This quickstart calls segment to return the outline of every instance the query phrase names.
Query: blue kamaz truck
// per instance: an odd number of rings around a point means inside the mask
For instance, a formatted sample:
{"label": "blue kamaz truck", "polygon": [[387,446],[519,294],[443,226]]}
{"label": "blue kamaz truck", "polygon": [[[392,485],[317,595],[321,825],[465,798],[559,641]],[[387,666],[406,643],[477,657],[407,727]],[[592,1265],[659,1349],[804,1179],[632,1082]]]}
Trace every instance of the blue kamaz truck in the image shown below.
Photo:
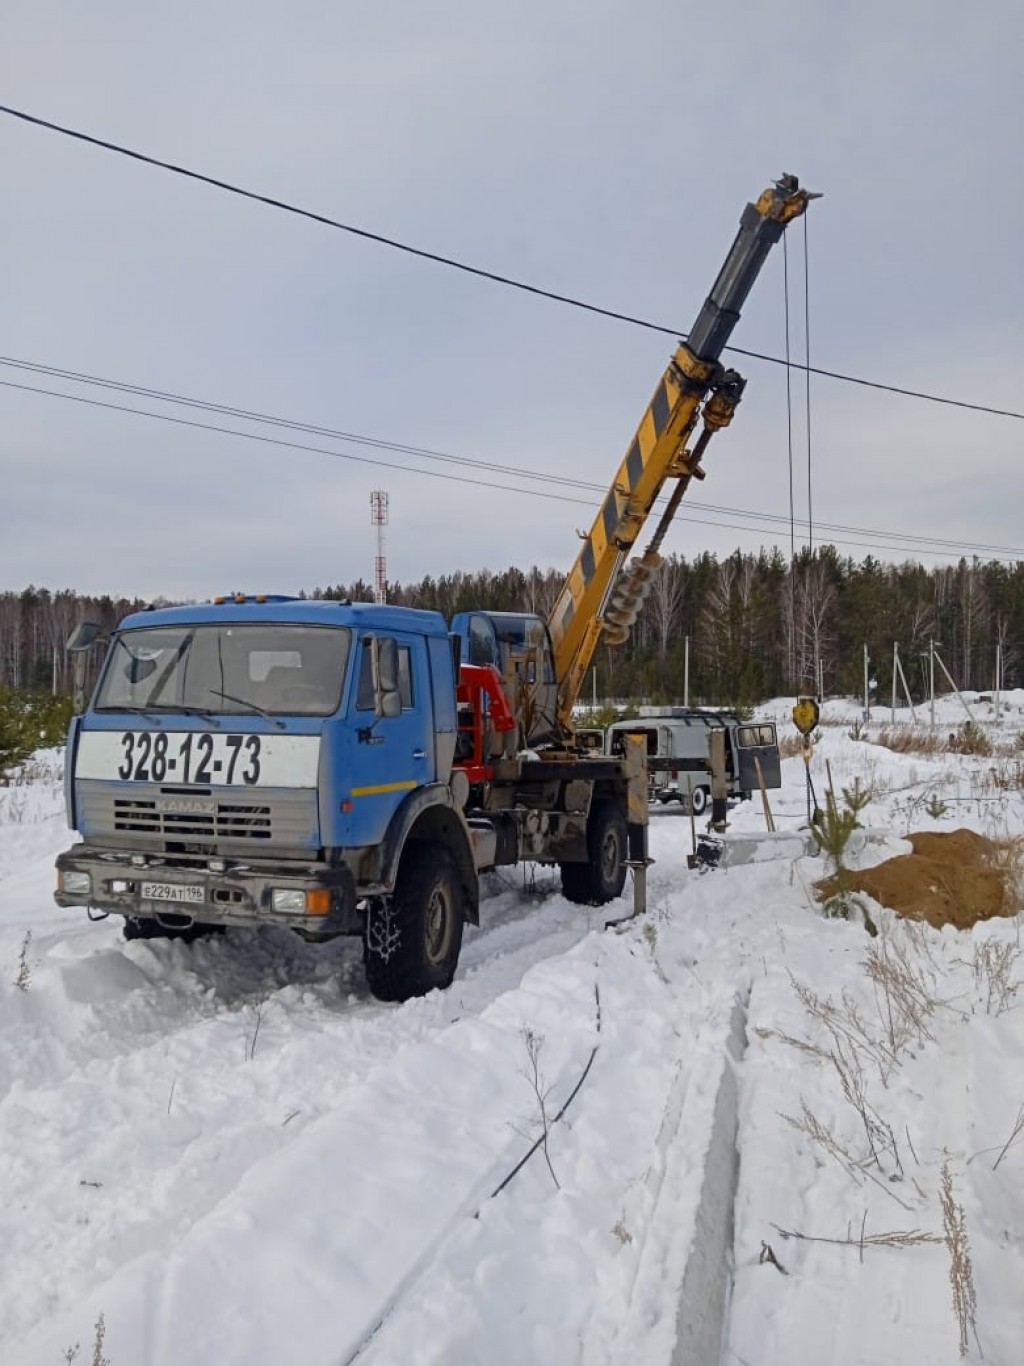
{"label": "blue kamaz truck", "polygon": [[[259,595],[135,613],[112,635],[91,703],[70,730],[66,767],[67,820],[83,839],[58,858],[57,902],[123,916],[126,937],[191,936],[215,926],[279,924],[316,939],[351,933],[362,936],[369,987],[381,999],[400,999],[451,983],[466,922],[479,923],[481,873],[525,860],[560,866],[564,893],[574,901],[601,904],[621,895],[630,854],[643,866],[644,781],[642,760],[593,758],[554,740],[551,637],[540,617],[472,612],[448,625],[439,614],[376,604],[301,600]],[[79,652],[93,645],[97,631],[86,628],[72,644]]]}

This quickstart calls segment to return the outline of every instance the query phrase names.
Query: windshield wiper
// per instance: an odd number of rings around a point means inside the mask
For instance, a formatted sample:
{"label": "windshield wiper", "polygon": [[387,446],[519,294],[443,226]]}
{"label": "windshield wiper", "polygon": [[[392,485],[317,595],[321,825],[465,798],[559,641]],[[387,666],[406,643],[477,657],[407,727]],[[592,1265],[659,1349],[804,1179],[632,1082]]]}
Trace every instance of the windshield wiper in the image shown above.
{"label": "windshield wiper", "polygon": [[249,699],[218,690],[207,688],[207,692],[222,699],[245,707],[267,719],[281,729],[286,729],[285,723],[261,706]]}
{"label": "windshield wiper", "polygon": [[144,705],[154,707],[165,705],[155,701],[158,694],[164,689],[172,675],[190,647],[195,635],[194,629],[184,636],[174,652],[160,673],[149,694],[149,698]]}
{"label": "windshield wiper", "polygon": [[[97,706],[97,712],[127,712],[134,716],[149,716],[150,710],[149,706],[131,706],[126,702],[104,702],[103,706]],[[160,717],[154,715],[153,720],[160,726]]]}
{"label": "windshield wiper", "polygon": [[153,713],[179,713],[194,716],[199,716],[210,721],[220,729],[221,723],[216,712],[209,708],[183,704],[161,702],[142,704],[130,710],[136,710],[144,714]]}

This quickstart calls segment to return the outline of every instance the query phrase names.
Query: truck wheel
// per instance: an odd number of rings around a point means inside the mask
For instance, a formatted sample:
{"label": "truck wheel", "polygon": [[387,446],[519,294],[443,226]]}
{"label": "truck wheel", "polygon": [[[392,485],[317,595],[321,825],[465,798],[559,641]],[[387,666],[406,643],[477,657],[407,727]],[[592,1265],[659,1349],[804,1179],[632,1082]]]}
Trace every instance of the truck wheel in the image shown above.
{"label": "truck wheel", "polygon": [[368,911],[364,948],[364,963],[369,989],[378,1000],[403,1001],[451,985],[459,958],[464,918],[462,887],[448,851],[437,846],[415,843],[406,848],[391,898],[375,898]]}
{"label": "truck wheel", "polygon": [[587,836],[589,859],[587,863],[562,863],[561,868],[563,896],[577,904],[605,904],[621,895],[626,876],[627,836],[626,820],[619,806],[612,801],[602,800],[594,804],[589,817]]}
{"label": "truck wheel", "polygon": [[576,904],[586,904],[591,901],[590,890],[590,869],[588,864],[578,863],[562,863],[560,866],[562,893],[566,900]]}
{"label": "truck wheel", "polygon": [[705,786],[693,788],[690,799],[692,812],[695,816],[699,816],[703,814],[707,808],[710,796],[709,789]]}

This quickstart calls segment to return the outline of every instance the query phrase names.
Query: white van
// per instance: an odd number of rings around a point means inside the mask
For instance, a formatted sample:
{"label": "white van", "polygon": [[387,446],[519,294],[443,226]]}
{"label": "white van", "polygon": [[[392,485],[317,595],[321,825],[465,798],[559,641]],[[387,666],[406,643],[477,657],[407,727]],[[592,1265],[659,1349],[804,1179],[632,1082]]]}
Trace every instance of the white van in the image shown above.
{"label": "white van", "polygon": [[666,803],[676,800],[691,807],[695,815],[701,815],[711,804],[711,775],[709,765],[709,736],[714,729],[725,731],[726,774],[729,797],[745,801],[759,788],[757,764],[759,760],[765,788],[781,788],[781,765],[774,722],[746,722],[733,710],[668,708],[643,708],[640,718],[613,723],[605,733],[605,752],[610,755],[622,754],[624,734],[642,737],[646,745],[651,799]]}

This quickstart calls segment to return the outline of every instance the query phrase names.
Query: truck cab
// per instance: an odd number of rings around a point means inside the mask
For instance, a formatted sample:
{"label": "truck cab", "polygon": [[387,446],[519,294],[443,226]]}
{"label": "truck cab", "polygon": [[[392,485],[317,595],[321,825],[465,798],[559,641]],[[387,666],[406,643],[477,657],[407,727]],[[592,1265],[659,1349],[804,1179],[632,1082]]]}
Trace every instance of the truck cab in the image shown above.
{"label": "truck cab", "polygon": [[460,881],[460,899],[470,917],[476,917],[476,880],[471,836],[453,802],[450,784],[456,737],[455,675],[447,626],[440,614],[359,604],[241,596],[204,605],[140,612],[125,619],[112,637],[90,706],[71,726],[66,771],[67,819],[83,838],[58,859],[57,902],[125,916],[129,937],[214,925],[278,922],[313,936],[363,931],[367,897],[392,893],[403,843],[443,831]]}

